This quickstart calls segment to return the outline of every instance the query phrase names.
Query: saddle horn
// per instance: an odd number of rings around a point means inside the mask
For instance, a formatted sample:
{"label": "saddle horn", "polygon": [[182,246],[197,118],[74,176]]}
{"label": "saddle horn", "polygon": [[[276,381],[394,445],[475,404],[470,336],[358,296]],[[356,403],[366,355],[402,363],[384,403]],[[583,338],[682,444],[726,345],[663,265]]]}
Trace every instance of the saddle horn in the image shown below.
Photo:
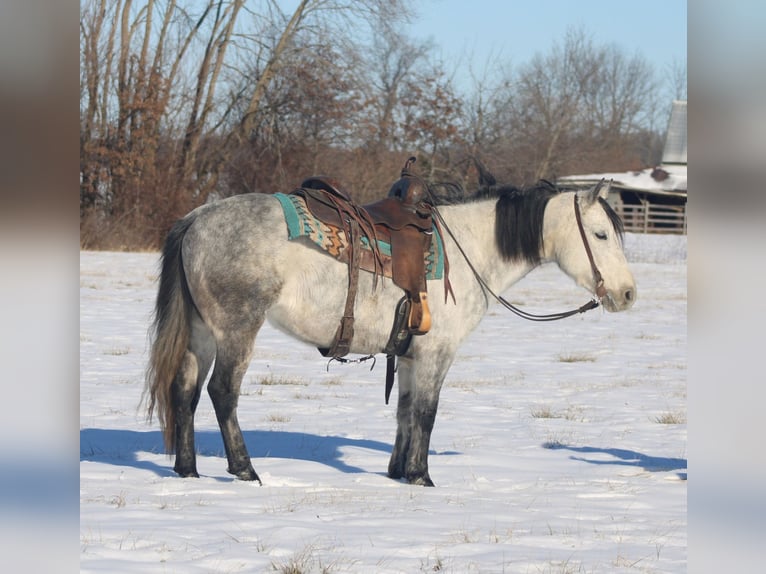
{"label": "saddle horn", "polygon": [[417,160],[415,156],[411,156],[407,160],[400,174],[400,179],[393,184],[388,193],[388,197],[394,197],[398,199],[407,207],[419,213],[423,212],[423,216],[430,216],[430,211],[427,206],[423,205],[429,203],[429,197],[427,185],[424,180],[410,168]]}

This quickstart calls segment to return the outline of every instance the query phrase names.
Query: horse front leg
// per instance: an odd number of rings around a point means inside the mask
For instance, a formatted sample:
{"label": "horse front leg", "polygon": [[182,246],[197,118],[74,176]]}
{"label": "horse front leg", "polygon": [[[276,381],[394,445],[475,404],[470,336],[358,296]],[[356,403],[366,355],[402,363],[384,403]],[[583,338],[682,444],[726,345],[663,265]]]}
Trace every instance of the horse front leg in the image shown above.
{"label": "horse front leg", "polygon": [[407,453],[408,453],[412,428],[412,416],[411,412],[413,395],[412,378],[403,376],[402,362],[403,358],[399,358],[398,379],[397,428],[395,442],[390,459],[388,469],[388,477],[395,479],[400,479],[405,477]]}
{"label": "horse front leg", "polygon": [[441,353],[432,353],[429,360],[423,359],[416,360],[403,357],[400,363],[398,372],[399,398],[397,414],[397,433],[394,447],[389,464],[389,476],[393,478],[405,478],[410,484],[426,486],[435,486],[429,474],[428,457],[431,436],[438,407],[440,390],[452,359]]}

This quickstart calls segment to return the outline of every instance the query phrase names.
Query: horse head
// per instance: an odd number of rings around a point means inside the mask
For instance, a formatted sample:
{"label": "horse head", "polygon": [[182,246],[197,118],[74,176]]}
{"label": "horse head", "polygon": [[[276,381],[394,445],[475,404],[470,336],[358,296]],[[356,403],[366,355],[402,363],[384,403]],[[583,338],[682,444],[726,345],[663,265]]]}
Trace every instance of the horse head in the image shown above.
{"label": "horse head", "polygon": [[628,310],[636,301],[636,285],[623,251],[623,223],[607,201],[611,183],[603,180],[591,188],[571,193],[562,193],[551,199],[549,206],[546,210],[544,228],[544,243],[547,257],[557,262],[560,268],[580,286],[597,295],[605,309],[612,312]]}

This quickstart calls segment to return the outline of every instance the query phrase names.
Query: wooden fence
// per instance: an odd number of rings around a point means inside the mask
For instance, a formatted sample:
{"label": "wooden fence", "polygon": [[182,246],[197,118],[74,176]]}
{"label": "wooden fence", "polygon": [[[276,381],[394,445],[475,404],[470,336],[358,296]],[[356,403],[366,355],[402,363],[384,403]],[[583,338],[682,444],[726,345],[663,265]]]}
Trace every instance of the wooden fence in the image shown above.
{"label": "wooden fence", "polygon": [[661,205],[646,203],[640,205],[620,204],[614,206],[615,210],[621,217],[624,223],[625,231],[629,232],[644,233],[687,234],[687,222],[686,205]]}

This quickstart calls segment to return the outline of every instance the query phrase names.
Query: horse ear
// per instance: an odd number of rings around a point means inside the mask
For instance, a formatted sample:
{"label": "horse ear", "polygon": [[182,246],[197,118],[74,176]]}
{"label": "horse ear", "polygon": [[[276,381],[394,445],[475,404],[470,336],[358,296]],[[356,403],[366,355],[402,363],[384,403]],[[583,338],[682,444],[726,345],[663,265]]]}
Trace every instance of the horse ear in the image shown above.
{"label": "horse ear", "polygon": [[611,179],[607,181],[603,177],[596,185],[587,192],[587,199],[586,201],[590,204],[594,203],[600,198],[606,200],[608,196],[613,180]]}

